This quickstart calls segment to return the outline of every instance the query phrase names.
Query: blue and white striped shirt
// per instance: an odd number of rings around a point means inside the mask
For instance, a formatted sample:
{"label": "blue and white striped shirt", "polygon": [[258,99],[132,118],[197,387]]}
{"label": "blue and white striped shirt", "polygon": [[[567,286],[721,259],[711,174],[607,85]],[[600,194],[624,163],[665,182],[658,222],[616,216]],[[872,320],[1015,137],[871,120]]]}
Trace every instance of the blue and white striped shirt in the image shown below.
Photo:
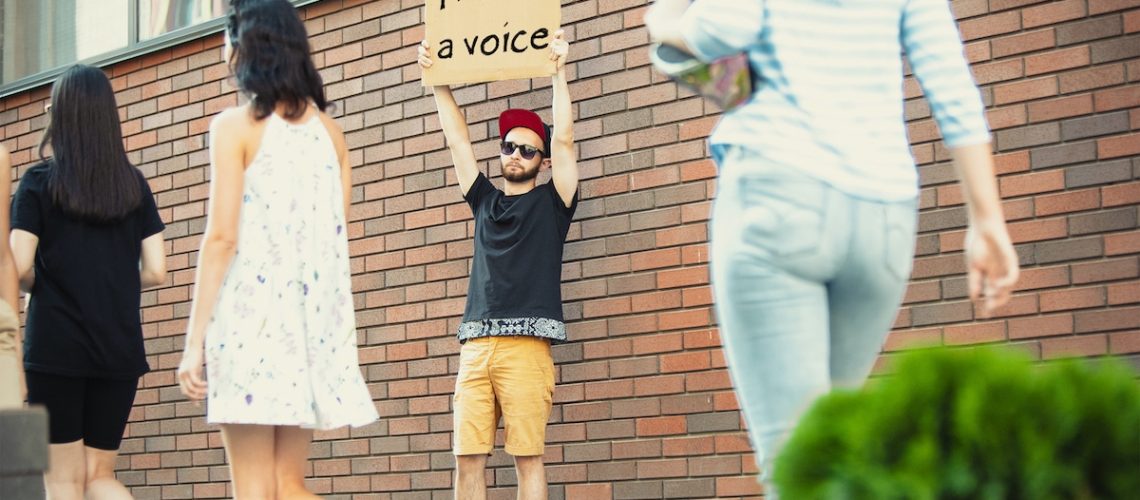
{"label": "blue and white striped shirt", "polygon": [[709,61],[746,50],[760,81],[751,101],[725,116],[709,142],[749,148],[760,161],[798,168],[852,195],[884,201],[905,200],[917,196],[917,174],[906,134],[903,105],[903,73],[901,53],[905,50],[948,147],[987,143],[990,139],[980,95],[971,76],[948,0],[696,0],[682,18],[682,35],[697,57]]}

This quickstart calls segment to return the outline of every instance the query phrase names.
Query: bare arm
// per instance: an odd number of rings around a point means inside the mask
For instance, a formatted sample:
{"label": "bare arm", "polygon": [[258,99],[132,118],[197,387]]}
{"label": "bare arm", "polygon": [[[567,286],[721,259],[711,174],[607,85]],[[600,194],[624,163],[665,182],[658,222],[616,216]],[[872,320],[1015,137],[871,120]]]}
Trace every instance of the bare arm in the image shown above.
{"label": "bare arm", "polygon": [[18,229],[10,231],[10,245],[15,272],[18,279],[19,288],[25,292],[30,293],[34,284],[35,275],[34,270],[34,260],[38,245],[38,236],[23,230]]}
{"label": "bare arm", "polygon": [[551,140],[552,181],[565,206],[571,206],[578,187],[579,175],[573,139],[573,123],[571,103],[565,71],[565,63],[570,45],[564,40],[564,30],[558,30],[551,45],[551,59],[556,62],[556,73],[552,76],[553,98],[552,108],[553,114],[553,128]]}
{"label": "bare arm", "polygon": [[646,26],[653,41],[671,46],[693,55],[702,61],[711,61],[747,50],[757,42],[764,29],[764,0],[700,0],[693,2],[689,0],[656,0],[645,15]]}
{"label": "bare arm", "polygon": [[963,186],[963,194],[966,201],[969,222],[966,243],[967,274],[970,297],[975,300],[982,299],[986,316],[1008,301],[1019,276],[1019,261],[1010,239],[1006,226],[994,171],[990,145],[987,143],[950,148],[951,153]]}
{"label": "bare arm", "polygon": [[164,284],[166,280],[166,266],[165,243],[163,235],[159,232],[142,240],[141,249],[140,283],[144,289],[158,286]]}
{"label": "bare arm", "polygon": [[[0,245],[0,298],[11,306],[13,311],[18,311],[18,297],[19,293],[18,276],[11,247],[6,245]],[[0,234],[9,234],[10,228],[10,212],[11,182],[10,178],[5,182],[0,183],[0,199],[5,200],[0,205]],[[8,152],[0,145],[0,172],[7,176],[11,176],[11,165]]]}
{"label": "bare arm", "polygon": [[339,125],[330,117],[326,113],[321,113],[321,119],[329,134],[334,144],[338,157],[343,196],[345,224],[347,224],[348,220],[352,197],[352,167],[350,162],[347,144],[343,131]]}
{"label": "bare arm", "polygon": [[195,280],[196,285],[189,319],[183,358],[178,371],[178,377],[183,393],[192,399],[203,399],[206,394],[206,384],[202,377],[203,353],[206,327],[213,315],[216,301],[225,275],[236,252],[245,162],[244,139],[250,118],[245,108],[231,108],[214,119],[210,128],[210,142],[211,176],[208,217],[200,249]]}
{"label": "bare arm", "polygon": [[655,0],[646,13],[644,21],[652,41],[672,46],[687,53],[692,54],[693,52],[682,35],[681,24],[681,19],[689,5],[689,0]]}
{"label": "bare arm", "polygon": [[[461,193],[465,196],[477,178],[479,174],[473,149],[470,141],[468,129],[465,119],[448,86],[435,86],[433,88],[440,124],[451,153]],[[429,68],[432,64],[431,51],[425,39],[419,47],[419,54],[418,61],[422,68]]]}
{"label": "bare arm", "polygon": [[946,2],[939,0],[909,0],[903,7],[900,38],[915,74],[932,109],[945,143],[950,151],[961,181],[969,219],[966,241],[967,276],[970,298],[983,300],[983,315],[987,315],[1008,301],[1019,275],[1018,260],[1005,224],[999,192],[994,172],[989,133],[985,121],[983,101],[972,78],[952,11]]}
{"label": "bare arm", "polygon": [[[10,306],[13,314],[18,314],[19,276],[15,265],[13,252],[10,245],[0,245],[0,290],[0,298]],[[22,361],[23,357],[21,334],[17,319],[14,342],[16,364],[18,375],[18,388],[20,401],[26,400],[26,384]],[[5,202],[0,204],[0,230],[5,234],[9,234],[10,224],[10,207],[11,183],[10,179],[6,182],[0,183],[0,194]],[[9,154],[4,147],[0,145],[0,171],[10,177],[11,167]]]}

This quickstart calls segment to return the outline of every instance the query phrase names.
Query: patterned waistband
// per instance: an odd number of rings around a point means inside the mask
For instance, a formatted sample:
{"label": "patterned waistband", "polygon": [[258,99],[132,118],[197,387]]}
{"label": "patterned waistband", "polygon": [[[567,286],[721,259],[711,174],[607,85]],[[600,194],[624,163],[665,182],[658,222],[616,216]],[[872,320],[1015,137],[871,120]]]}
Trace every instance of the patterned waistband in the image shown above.
{"label": "patterned waistband", "polygon": [[554,343],[562,343],[567,341],[565,324],[561,321],[546,318],[532,317],[520,318],[489,319],[466,321],[459,326],[458,339],[462,342],[475,338],[495,336],[533,336],[549,339]]}

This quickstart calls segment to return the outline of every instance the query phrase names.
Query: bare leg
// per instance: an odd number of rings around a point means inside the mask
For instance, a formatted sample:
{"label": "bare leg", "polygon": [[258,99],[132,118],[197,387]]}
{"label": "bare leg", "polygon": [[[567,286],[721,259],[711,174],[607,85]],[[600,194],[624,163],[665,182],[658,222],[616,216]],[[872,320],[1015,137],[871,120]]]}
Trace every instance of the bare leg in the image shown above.
{"label": "bare leg", "polygon": [[546,500],[548,491],[544,465],[542,456],[519,456],[514,458],[519,483],[518,490],[518,500]]}
{"label": "bare leg", "polygon": [[115,461],[119,450],[102,450],[86,446],[85,450],[86,458],[86,495],[89,500],[132,500],[133,497],[128,489],[118,481],[114,473]]}
{"label": "bare leg", "polygon": [[309,456],[313,430],[290,426],[277,426],[275,430],[275,453],[277,498],[281,500],[308,500],[321,498],[307,490],[304,482],[306,465]]}
{"label": "bare leg", "polygon": [[275,426],[227,424],[221,426],[221,433],[230,467],[235,500],[267,500],[276,498],[276,484],[275,461],[268,458],[275,456]]}
{"label": "bare leg", "polygon": [[486,491],[485,468],[487,459],[487,455],[463,455],[457,457],[457,477],[455,491],[455,500],[486,500]]}
{"label": "bare leg", "polygon": [[60,444],[50,444],[49,449],[49,469],[44,477],[45,481],[46,496],[47,500],[82,500],[84,496],[84,490],[86,474],[84,447],[82,440],[70,443]]}

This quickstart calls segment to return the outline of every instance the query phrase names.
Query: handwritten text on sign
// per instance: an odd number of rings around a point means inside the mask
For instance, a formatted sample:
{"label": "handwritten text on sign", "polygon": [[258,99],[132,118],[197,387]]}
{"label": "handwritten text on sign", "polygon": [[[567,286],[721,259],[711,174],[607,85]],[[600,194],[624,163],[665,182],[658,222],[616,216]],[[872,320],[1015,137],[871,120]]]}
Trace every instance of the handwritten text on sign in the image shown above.
{"label": "handwritten text on sign", "polygon": [[555,72],[554,62],[549,60],[551,40],[561,21],[559,0],[426,0],[426,36],[433,54],[433,66],[423,71],[423,85],[441,85],[548,76]]}

